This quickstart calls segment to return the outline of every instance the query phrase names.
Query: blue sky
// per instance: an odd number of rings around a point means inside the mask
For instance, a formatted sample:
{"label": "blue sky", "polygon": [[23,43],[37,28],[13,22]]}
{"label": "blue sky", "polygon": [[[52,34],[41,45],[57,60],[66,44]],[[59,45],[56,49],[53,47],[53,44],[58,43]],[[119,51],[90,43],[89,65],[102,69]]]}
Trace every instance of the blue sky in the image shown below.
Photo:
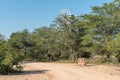
{"label": "blue sky", "polygon": [[70,10],[71,14],[81,15],[82,14],[91,12],[91,10],[90,6],[99,6],[106,2],[111,2],[114,0],[0,0],[0,33],[4,35],[8,38],[12,32],[20,31],[27,28],[28,30],[33,31],[33,30],[42,26],[49,26],[50,24],[55,18],[61,10],[66,9]]}

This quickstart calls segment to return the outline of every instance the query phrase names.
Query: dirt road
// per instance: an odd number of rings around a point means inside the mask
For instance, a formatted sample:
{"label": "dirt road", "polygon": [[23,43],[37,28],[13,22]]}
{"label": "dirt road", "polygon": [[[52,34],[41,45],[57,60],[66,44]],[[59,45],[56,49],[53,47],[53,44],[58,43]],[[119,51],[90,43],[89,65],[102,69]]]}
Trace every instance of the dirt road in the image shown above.
{"label": "dirt road", "polygon": [[0,78],[0,80],[120,80],[120,68],[112,66],[98,65],[100,66],[91,66],[81,67],[76,64],[70,64],[54,63],[43,63],[37,62],[39,63],[30,63],[24,64],[25,67],[23,72],[18,74],[16,74],[5,76],[1,75]]}

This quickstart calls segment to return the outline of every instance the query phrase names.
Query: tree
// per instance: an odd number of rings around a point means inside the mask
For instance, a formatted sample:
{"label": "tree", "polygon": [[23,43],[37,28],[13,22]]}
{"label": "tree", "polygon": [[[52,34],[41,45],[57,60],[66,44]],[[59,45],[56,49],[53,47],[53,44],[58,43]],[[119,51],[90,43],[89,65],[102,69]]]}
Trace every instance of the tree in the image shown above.
{"label": "tree", "polygon": [[86,22],[83,20],[81,19],[83,18],[74,15],[62,14],[58,15],[58,16],[56,20],[56,23],[59,30],[61,30],[62,34],[63,34],[64,44],[67,49],[66,50],[68,49],[69,56],[72,61],[73,61],[74,63],[78,56],[80,56],[83,52],[83,46],[82,42],[84,41],[84,38],[83,38],[86,34],[86,25],[85,27]]}
{"label": "tree", "polygon": [[31,36],[28,30],[26,29],[21,32],[12,33],[11,37],[8,41],[10,46],[14,48],[20,49],[24,50],[24,55],[27,56],[27,54],[29,47],[33,46],[34,45],[35,45],[33,41],[32,40]]}
{"label": "tree", "polygon": [[119,32],[120,32],[120,26],[118,25],[119,23],[118,10],[120,9],[118,5],[119,4],[117,4],[113,2],[111,3],[106,3],[102,6],[98,6],[92,7],[92,12],[91,14],[87,14],[82,17],[87,21],[89,29],[89,32],[88,32],[92,39],[92,44],[93,42],[94,46],[98,45],[98,47],[93,47],[91,48],[95,51],[99,46],[99,51],[95,52],[101,55],[106,56],[106,59],[109,60],[109,59],[112,54],[108,49],[107,51],[107,43],[115,39],[116,34]]}
{"label": "tree", "polygon": [[0,36],[0,45],[1,43],[0,48],[0,58],[1,56],[0,61],[0,73],[4,74],[8,74],[10,72],[14,72],[12,71],[17,70],[21,71],[22,70],[22,66],[20,64],[25,58],[26,60],[26,58],[28,54],[29,48],[34,45],[34,43],[31,39],[30,34],[28,31],[29,30],[24,29],[26,30],[21,31],[23,32],[18,32],[12,33],[11,38],[6,41],[4,40],[2,36]]}
{"label": "tree", "polygon": [[[31,54],[31,56],[33,59],[38,59],[36,60],[43,61],[43,60],[46,61],[44,60],[49,61],[55,60],[60,58],[56,57],[60,54],[58,50],[59,50],[58,44],[59,40],[56,38],[58,38],[58,34],[59,34],[58,30],[54,29],[56,28],[48,27],[43,27],[39,28],[34,31],[33,30],[32,36],[36,44],[35,48],[34,46],[35,50],[32,51],[36,54]],[[39,55],[37,56],[35,55]],[[36,58],[34,57],[36,56]]]}
{"label": "tree", "polygon": [[17,64],[21,61],[20,56],[19,57],[18,59],[18,55],[15,54],[15,50],[12,50],[11,52],[11,48],[8,43],[4,38],[2,35],[0,38],[0,73],[3,74],[8,74],[9,72],[13,72],[14,71],[13,66],[15,66],[17,67],[15,68],[20,70],[21,66],[20,68],[20,65]]}

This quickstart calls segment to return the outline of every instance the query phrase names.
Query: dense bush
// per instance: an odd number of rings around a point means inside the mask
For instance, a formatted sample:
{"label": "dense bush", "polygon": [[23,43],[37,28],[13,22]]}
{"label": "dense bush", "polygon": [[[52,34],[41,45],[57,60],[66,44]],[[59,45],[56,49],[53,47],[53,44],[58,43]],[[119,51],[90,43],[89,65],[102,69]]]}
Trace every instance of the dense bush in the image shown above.
{"label": "dense bush", "polygon": [[[22,54],[19,50],[18,52],[14,50],[10,51],[10,49],[8,46],[7,48],[5,47],[4,48],[3,50],[5,50],[1,52],[3,53],[0,53],[1,54],[0,58],[1,56],[0,63],[0,73],[3,74],[7,74],[16,70],[21,70],[22,68],[22,66],[20,66],[20,62],[22,62],[24,58],[23,52]],[[5,45],[3,46],[7,46]],[[9,48],[9,49],[8,50],[8,48]],[[18,68],[18,66],[19,66],[19,67]]]}

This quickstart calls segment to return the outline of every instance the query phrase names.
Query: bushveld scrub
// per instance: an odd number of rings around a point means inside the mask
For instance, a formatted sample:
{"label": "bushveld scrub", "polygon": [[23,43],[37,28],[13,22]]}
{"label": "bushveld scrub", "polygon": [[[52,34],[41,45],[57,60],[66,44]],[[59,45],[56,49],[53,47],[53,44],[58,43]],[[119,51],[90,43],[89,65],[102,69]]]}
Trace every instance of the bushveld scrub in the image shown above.
{"label": "bushveld scrub", "polygon": [[[35,61],[61,61],[68,60],[71,62],[76,62],[77,58],[81,57],[90,58],[89,60],[91,60],[97,63],[120,63],[120,12],[120,1],[116,0],[111,3],[106,3],[101,6],[96,6],[92,7],[92,12],[87,14],[79,15],[81,16],[72,15],[65,13],[59,14],[55,19],[50,26],[46,27],[37,28],[32,32],[31,33],[26,29],[20,32],[16,32],[12,33],[9,39],[6,41],[2,35],[0,37],[0,73],[6,74],[14,70],[14,65],[19,70],[23,69],[21,68],[23,67],[19,66],[21,62],[25,59],[29,59]],[[97,59],[93,57],[96,56],[96,55],[101,57]]]}

